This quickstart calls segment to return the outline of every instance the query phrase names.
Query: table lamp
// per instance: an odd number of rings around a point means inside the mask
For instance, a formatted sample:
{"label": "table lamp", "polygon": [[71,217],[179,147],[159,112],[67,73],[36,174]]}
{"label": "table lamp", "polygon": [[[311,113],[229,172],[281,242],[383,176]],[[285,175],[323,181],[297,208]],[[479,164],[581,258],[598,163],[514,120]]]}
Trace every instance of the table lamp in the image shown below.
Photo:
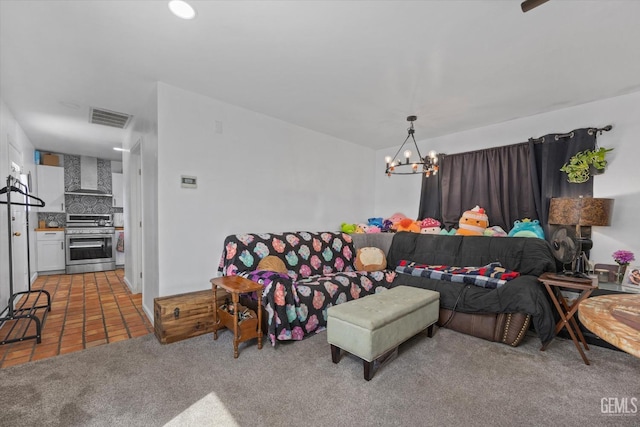
{"label": "table lamp", "polygon": [[609,226],[611,222],[611,213],[613,208],[614,200],[606,198],[580,197],[576,198],[551,198],[549,209],[548,223],[552,225],[571,225],[575,227],[578,246],[577,259],[575,270],[580,273],[584,273],[584,266],[582,262],[583,254],[586,259],[584,252],[590,250],[593,245],[591,239],[582,237],[581,226]]}

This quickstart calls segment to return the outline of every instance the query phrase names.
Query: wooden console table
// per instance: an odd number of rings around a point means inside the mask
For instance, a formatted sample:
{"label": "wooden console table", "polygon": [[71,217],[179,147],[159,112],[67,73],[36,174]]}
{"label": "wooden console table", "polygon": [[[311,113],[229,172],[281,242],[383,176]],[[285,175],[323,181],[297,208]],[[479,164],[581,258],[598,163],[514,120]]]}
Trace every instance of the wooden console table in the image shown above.
{"label": "wooden console table", "polygon": [[[214,323],[213,328],[214,340],[217,340],[217,330],[227,328],[234,331],[234,358],[239,358],[238,347],[239,343],[254,338],[258,338],[258,349],[262,349],[262,310],[261,306],[262,294],[262,285],[239,276],[224,276],[216,278],[210,280],[214,295],[214,301],[217,301],[217,293],[218,287],[222,288],[231,294],[232,300],[232,311],[231,313],[218,307],[213,311]],[[253,317],[245,319],[239,322],[238,315],[241,307],[239,303],[239,295],[256,291],[258,300],[257,310],[257,320],[255,317],[256,313],[247,309]]]}
{"label": "wooden console table", "polygon": [[635,356],[640,358],[640,294],[620,294],[618,295],[604,295],[590,298],[582,303],[579,314],[579,318],[585,327],[609,343]]}
{"label": "wooden console table", "polygon": [[[556,325],[555,332],[556,336],[563,328],[566,328],[581,356],[585,364],[590,364],[580,344],[583,344],[585,350],[589,350],[588,346],[574,316],[581,302],[590,296],[591,292],[598,287],[597,278],[585,279],[579,279],[557,275],[553,273],[545,273],[538,279],[543,283],[555,306],[560,316],[560,320]],[[570,304],[560,291],[561,287],[575,292],[579,292],[579,296]],[[541,349],[542,352],[548,347],[549,341]]]}

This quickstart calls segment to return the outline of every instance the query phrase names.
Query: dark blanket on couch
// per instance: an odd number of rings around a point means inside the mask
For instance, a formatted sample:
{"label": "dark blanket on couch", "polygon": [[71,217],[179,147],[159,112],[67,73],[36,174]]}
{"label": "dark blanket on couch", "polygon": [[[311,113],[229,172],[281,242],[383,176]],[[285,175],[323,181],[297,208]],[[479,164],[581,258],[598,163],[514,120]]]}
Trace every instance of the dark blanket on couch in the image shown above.
{"label": "dark blanket on couch", "polygon": [[496,289],[489,289],[471,285],[437,280],[403,274],[399,274],[394,281],[394,285],[408,285],[440,292],[441,307],[461,312],[472,313],[526,313],[531,315],[534,327],[543,344],[553,339],[555,326],[554,315],[544,287],[537,279],[543,273],[549,271],[554,272],[556,263],[549,244],[544,240],[535,238],[433,235],[402,232],[395,235],[387,257],[388,269],[395,269],[401,260],[413,261],[424,264],[458,266],[483,266],[493,262],[500,262],[503,267],[520,273],[519,277]]}

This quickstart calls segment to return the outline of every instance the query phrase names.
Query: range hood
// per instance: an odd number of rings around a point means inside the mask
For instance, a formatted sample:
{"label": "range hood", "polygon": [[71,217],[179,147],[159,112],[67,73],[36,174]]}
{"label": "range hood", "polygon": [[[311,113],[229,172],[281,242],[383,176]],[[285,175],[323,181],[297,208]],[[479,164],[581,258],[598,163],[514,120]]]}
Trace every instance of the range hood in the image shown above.
{"label": "range hood", "polygon": [[88,156],[80,156],[80,187],[66,192],[66,194],[77,195],[111,196],[113,194],[108,194],[98,189],[98,173],[97,158]]}

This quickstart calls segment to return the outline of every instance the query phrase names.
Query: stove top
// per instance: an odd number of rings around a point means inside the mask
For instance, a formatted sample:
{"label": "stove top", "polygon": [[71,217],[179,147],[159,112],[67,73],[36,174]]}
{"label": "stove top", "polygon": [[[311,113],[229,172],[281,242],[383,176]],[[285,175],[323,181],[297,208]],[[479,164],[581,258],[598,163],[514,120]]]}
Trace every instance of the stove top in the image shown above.
{"label": "stove top", "polygon": [[115,234],[115,227],[85,227],[87,228],[81,227],[68,227],[64,229],[66,234]]}

